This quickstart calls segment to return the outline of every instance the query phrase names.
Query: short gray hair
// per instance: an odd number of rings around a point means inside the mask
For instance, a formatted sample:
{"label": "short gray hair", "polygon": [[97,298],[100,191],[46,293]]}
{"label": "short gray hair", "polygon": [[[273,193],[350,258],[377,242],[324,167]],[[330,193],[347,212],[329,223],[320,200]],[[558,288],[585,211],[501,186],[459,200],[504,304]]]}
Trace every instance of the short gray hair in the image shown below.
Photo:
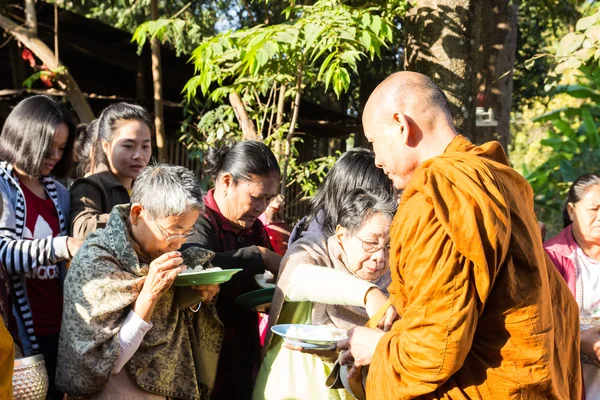
{"label": "short gray hair", "polygon": [[135,180],[131,197],[131,203],[139,203],[149,214],[152,218],[157,219],[180,215],[192,210],[203,210],[204,204],[202,191],[194,173],[185,167],[158,163],[143,169]]}
{"label": "short gray hair", "polygon": [[365,222],[375,214],[383,214],[393,218],[397,210],[398,204],[394,198],[389,192],[379,189],[366,190],[361,188],[355,188],[344,196],[342,202],[339,212],[336,219],[333,224],[325,228],[325,232],[329,237],[335,233],[335,227],[339,225],[349,230],[352,234],[360,230]]}

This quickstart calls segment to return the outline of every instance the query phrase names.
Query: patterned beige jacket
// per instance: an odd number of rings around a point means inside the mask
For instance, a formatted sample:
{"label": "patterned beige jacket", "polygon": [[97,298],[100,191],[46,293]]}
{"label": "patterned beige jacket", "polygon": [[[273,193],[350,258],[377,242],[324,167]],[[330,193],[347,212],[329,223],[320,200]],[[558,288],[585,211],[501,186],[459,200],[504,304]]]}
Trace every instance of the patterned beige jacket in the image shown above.
{"label": "patterned beige jacket", "polygon": [[[105,228],[90,234],[82,247],[73,259],[65,283],[64,312],[58,354],[57,387],[70,395],[88,397],[101,393],[108,384],[119,350],[118,332],[141,289],[141,281],[148,271],[148,266],[140,262],[136,247],[129,233],[129,204],[114,207]],[[198,298],[194,291],[188,288],[173,287],[160,298],[151,319],[153,327],[145,336],[139,348],[124,368],[143,390],[173,398],[190,399],[208,399],[214,382],[223,333],[223,328],[214,308],[214,304],[202,307],[196,315],[189,310],[189,306],[198,302]],[[206,250],[195,248],[183,253],[185,265],[193,266],[206,263],[215,254]]]}

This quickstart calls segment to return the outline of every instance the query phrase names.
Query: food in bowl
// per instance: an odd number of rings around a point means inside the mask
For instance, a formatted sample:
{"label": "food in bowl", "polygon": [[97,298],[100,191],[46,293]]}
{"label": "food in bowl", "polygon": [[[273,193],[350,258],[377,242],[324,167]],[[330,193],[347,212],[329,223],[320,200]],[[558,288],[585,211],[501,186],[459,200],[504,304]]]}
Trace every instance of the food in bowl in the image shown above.
{"label": "food in bowl", "polygon": [[302,340],[329,341],[337,341],[347,339],[347,332],[344,330],[329,326],[308,326],[310,327],[297,326],[291,325],[286,332],[286,336]]}
{"label": "food in bowl", "polygon": [[210,264],[209,263],[207,267],[200,265],[193,268],[189,268],[184,271],[178,275],[182,275],[200,272],[209,272],[222,271],[222,268],[218,267],[215,267]]}

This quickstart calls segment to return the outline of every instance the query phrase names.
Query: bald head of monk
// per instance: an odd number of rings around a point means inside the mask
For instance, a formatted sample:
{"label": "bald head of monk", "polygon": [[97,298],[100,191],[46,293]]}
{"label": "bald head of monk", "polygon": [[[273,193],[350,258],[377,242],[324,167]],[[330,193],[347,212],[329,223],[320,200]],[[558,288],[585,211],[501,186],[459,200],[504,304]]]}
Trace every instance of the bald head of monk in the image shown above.
{"label": "bald head of monk", "polygon": [[398,190],[403,190],[420,164],[430,158],[440,155],[457,134],[454,126],[446,97],[441,89],[434,84],[427,76],[412,72],[399,72],[390,76],[379,85],[370,96],[365,107],[362,120],[366,138],[373,144],[377,166],[383,168]]}

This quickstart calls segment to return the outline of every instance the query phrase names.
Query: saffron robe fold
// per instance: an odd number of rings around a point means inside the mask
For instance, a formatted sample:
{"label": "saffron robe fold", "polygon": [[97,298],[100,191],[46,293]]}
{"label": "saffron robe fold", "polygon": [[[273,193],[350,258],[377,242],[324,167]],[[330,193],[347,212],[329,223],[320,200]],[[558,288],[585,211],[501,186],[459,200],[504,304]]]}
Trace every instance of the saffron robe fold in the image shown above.
{"label": "saffron robe fold", "polygon": [[478,147],[458,135],[442,155],[426,161],[416,170],[405,191],[391,230],[391,272],[390,299],[402,317],[377,345],[367,380],[367,397],[371,399],[510,399],[514,398],[581,399],[581,375],[579,359],[579,326],[577,306],[566,285],[545,253],[533,208],[533,191],[524,178],[511,168],[502,147],[494,141]]}

